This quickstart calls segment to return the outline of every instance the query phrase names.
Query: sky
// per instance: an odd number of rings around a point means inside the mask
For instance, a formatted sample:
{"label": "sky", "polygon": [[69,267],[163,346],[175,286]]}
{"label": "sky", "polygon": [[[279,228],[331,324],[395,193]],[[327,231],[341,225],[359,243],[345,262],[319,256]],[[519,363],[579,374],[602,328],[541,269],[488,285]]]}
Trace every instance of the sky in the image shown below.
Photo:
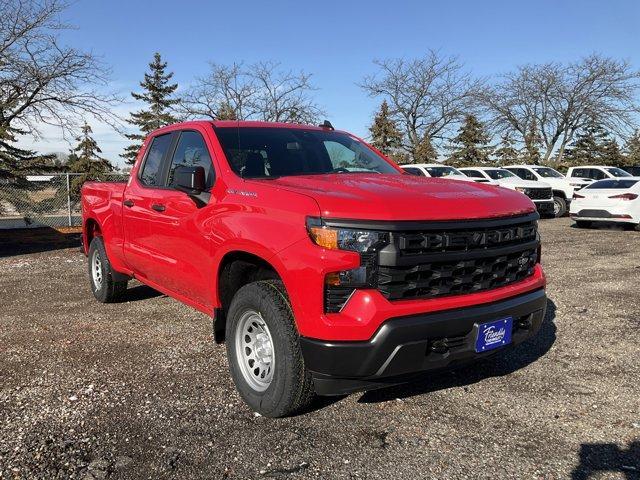
{"label": "sky", "polygon": [[[380,100],[368,98],[357,84],[365,76],[375,72],[374,59],[421,56],[429,49],[436,49],[444,55],[455,55],[473,75],[487,78],[510,71],[519,65],[552,61],[570,62],[594,52],[628,61],[640,70],[640,2],[636,0],[524,1],[453,1],[332,1],[167,1],[78,0],[64,13],[64,18],[77,28],[62,33],[62,42],[96,54],[113,69],[109,88],[130,99],[130,91],[136,91],[154,51],[162,54],[182,90],[198,76],[207,73],[209,61],[223,64],[272,60],[280,62],[285,69],[309,72],[316,87],[315,97],[334,126],[365,137]],[[93,131],[105,157],[121,165],[119,156],[128,141],[105,125],[93,124]],[[21,138],[21,145],[44,153],[68,151],[69,145],[56,129],[45,128],[41,139]],[[138,106],[129,101],[116,109],[123,116]]]}

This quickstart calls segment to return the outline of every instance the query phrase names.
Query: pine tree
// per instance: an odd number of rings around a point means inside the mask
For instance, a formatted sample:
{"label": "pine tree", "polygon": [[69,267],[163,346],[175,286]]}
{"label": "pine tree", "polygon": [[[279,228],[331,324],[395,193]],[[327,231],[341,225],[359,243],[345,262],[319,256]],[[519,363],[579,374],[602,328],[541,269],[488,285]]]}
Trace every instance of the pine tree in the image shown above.
{"label": "pine tree", "polygon": [[178,86],[169,82],[173,76],[173,72],[166,73],[167,62],[163,62],[159,53],[155,53],[153,61],[149,65],[150,72],[144,74],[144,80],[139,84],[143,89],[143,93],[131,92],[132,98],[147,103],[147,109],[140,110],[130,115],[129,123],[138,127],[140,133],[126,135],[126,137],[134,143],[125,149],[125,153],[121,155],[128,164],[132,165],[146,135],[159,128],[177,121],[172,112],[172,107],[179,102],[178,98],[172,97]]}
{"label": "pine tree", "polygon": [[529,125],[524,138],[524,146],[523,151],[525,163],[530,164],[538,165],[541,161],[540,147],[542,144],[542,139],[540,135],[535,117],[533,117]]}
{"label": "pine tree", "polygon": [[625,145],[625,164],[629,166],[640,166],[640,129],[637,129],[631,136],[627,141]]}
{"label": "pine tree", "polygon": [[453,138],[451,148],[452,152],[446,163],[459,167],[476,165],[488,163],[492,147],[489,145],[490,137],[484,126],[475,115],[471,114],[466,116],[464,121],[458,132],[457,136]]}
{"label": "pine tree", "polygon": [[237,112],[235,110],[229,103],[225,102],[220,105],[220,106],[216,113],[216,120],[229,120],[233,121],[238,120]]}
{"label": "pine tree", "polygon": [[433,145],[429,136],[425,134],[420,141],[415,149],[413,153],[413,163],[433,163],[437,161],[438,157],[438,153]]}
{"label": "pine tree", "polygon": [[15,145],[16,141],[16,136],[25,132],[0,126],[0,178],[19,178],[28,173],[34,173],[50,171],[53,169],[55,156],[50,154],[41,155],[34,151],[19,148]]}
{"label": "pine tree", "polygon": [[82,128],[82,135],[77,138],[78,143],[76,147],[72,149],[67,162],[67,168],[69,172],[82,174],[73,177],[71,184],[71,193],[76,199],[79,194],[82,184],[86,181],[100,179],[103,174],[114,171],[113,165],[107,160],[99,156],[102,152],[91,135],[93,133],[91,128],[86,122]]}
{"label": "pine tree", "polygon": [[576,136],[576,139],[565,152],[563,163],[567,166],[586,165],[598,165],[598,164],[615,166],[623,164],[623,158],[616,140],[611,139],[607,131],[598,124],[595,120],[591,119],[587,123]]}
{"label": "pine tree", "polygon": [[510,132],[506,131],[501,137],[501,140],[498,148],[495,150],[494,155],[496,159],[496,164],[499,166],[508,165],[516,162],[518,158],[518,150],[514,146],[514,142]]}
{"label": "pine tree", "polygon": [[387,156],[391,156],[401,144],[402,140],[402,135],[395,122],[390,116],[389,107],[385,99],[381,104],[379,112],[375,116],[373,124],[369,128],[372,140],[371,144]]}

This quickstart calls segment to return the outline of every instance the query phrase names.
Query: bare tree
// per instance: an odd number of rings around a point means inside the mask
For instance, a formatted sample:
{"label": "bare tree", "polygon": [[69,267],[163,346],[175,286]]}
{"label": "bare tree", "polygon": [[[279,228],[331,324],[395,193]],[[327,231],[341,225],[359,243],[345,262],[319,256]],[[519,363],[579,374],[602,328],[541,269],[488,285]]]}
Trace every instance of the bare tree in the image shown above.
{"label": "bare tree", "polygon": [[117,118],[110,109],[120,99],[110,94],[104,94],[101,90],[108,85],[109,71],[93,54],[62,45],[59,41],[59,31],[71,28],[58,19],[68,4],[60,0],[0,0],[0,102],[0,132],[5,132],[0,139],[6,153],[17,134],[39,135],[39,126],[50,125],[60,127],[65,135],[72,133],[83,123],[85,116],[91,116],[101,121],[113,124],[117,124]]}
{"label": "bare tree", "polygon": [[258,119],[256,120],[302,123],[315,123],[324,112],[314,101],[311,93],[316,90],[311,81],[311,75],[303,72],[282,71],[279,63],[270,61],[257,63],[252,65],[234,64],[228,66],[211,63],[209,75],[196,79],[195,84],[184,94],[183,109],[187,117],[207,117],[213,119],[226,119],[233,118],[241,120]]}
{"label": "bare tree", "polygon": [[462,64],[454,57],[443,57],[438,52],[431,50],[423,57],[414,59],[399,58],[373,61],[379,68],[379,72],[364,79],[360,85],[370,97],[383,97],[389,104],[393,118],[403,130],[404,138],[404,149],[413,156],[425,137],[430,140],[446,138],[453,128],[471,108],[475,92],[479,86],[479,82],[472,79],[468,73],[464,72]]}
{"label": "bare tree", "polygon": [[526,148],[532,129],[537,131],[542,148],[542,162],[548,161],[555,152],[560,161],[566,147],[577,131],[593,120],[612,132],[623,135],[634,127],[634,115],[639,111],[636,101],[640,78],[640,72],[633,71],[629,63],[593,54],[575,63],[565,65],[554,63],[522,66],[514,72],[502,76],[501,81],[493,87],[485,89],[478,97],[490,116],[495,127],[515,131]]}
{"label": "bare tree", "polygon": [[249,118],[255,115],[253,101],[257,88],[252,78],[246,74],[242,64],[234,63],[228,66],[210,63],[210,71],[206,76],[196,78],[195,84],[183,95],[182,109],[188,118],[204,117],[215,120],[233,117],[240,120]]}

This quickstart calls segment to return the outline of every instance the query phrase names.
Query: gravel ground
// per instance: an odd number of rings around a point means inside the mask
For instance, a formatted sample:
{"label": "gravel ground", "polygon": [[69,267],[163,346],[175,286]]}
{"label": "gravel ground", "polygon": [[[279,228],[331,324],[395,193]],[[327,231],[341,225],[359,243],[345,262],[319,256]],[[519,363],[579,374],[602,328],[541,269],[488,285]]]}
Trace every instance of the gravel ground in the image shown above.
{"label": "gravel ground", "polygon": [[549,314],[538,337],[477,366],[429,377],[408,386],[318,401],[311,412],[294,418],[272,420],[256,416],[240,401],[228,374],[224,347],[212,343],[210,319],[142,285],[133,285],[122,304],[99,305],[90,294],[83,255],[76,248],[0,257],[0,478],[457,478],[640,478],[640,233],[620,230],[577,230],[568,219],[541,221],[544,263],[549,279]]}

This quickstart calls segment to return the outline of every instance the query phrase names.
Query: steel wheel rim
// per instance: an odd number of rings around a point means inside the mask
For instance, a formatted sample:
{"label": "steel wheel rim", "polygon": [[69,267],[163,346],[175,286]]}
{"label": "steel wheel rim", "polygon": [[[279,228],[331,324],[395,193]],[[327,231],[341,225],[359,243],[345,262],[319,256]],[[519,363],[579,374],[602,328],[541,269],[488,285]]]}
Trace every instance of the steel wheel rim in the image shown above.
{"label": "steel wheel rim", "polygon": [[273,378],[275,363],[275,355],[272,338],[269,329],[260,313],[253,310],[247,310],[242,315],[237,325],[235,333],[235,340],[236,360],[244,379],[254,391],[263,392],[268,388]]}
{"label": "steel wheel rim", "polygon": [[98,251],[96,250],[93,254],[91,260],[91,270],[93,283],[97,290],[101,290],[103,278],[102,266],[102,262]]}
{"label": "steel wheel rim", "polygon": [[558,215],[560,211],[560,206],[559,202],[554,200],[554,215]]}

